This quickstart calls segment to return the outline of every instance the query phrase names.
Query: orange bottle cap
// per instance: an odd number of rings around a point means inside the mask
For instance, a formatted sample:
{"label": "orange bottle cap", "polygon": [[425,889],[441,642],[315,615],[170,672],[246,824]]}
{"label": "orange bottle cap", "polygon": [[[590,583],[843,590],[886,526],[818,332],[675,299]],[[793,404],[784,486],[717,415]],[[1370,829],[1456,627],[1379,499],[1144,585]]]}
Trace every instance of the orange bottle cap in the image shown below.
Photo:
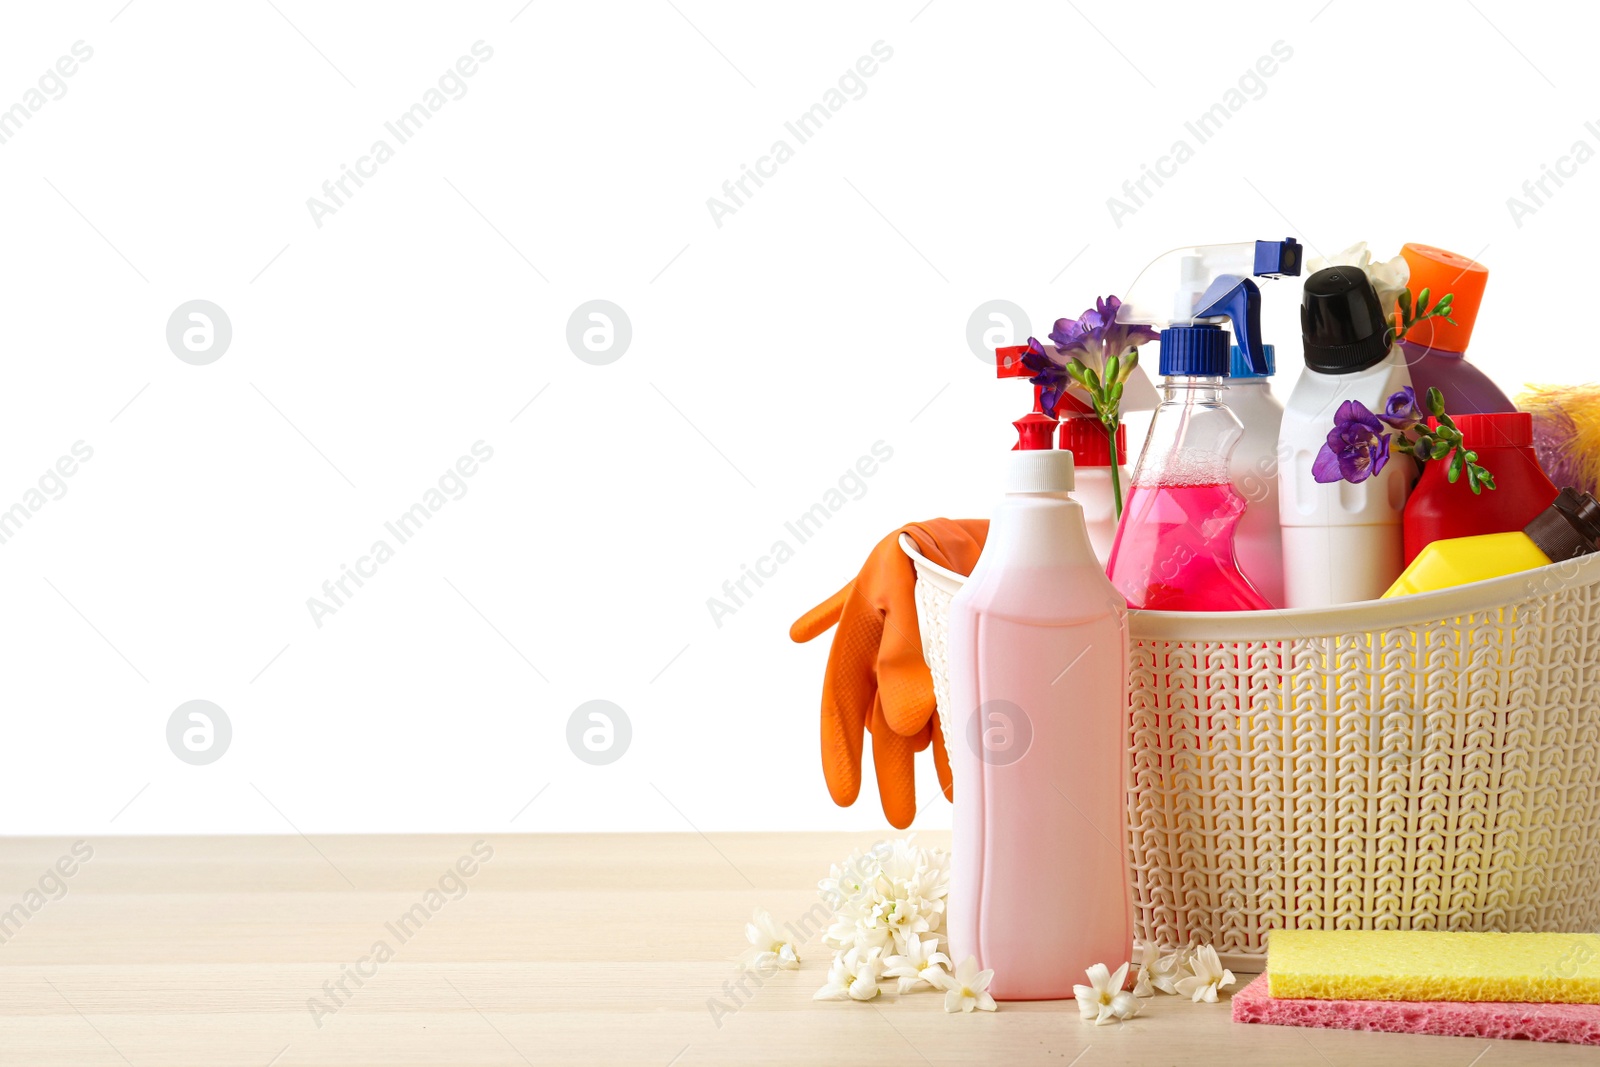
{"label": "orange bottle cap", "polygon": [[1454,325],[1442,318],[1430,318],[1417,323],[1406,333],[1404,340],[1428,348],[1460,353],[1467,349],[1488,276],[1488,269],[1470,258],[1438,248],[1417,243],[1406,243],[1400,252],[1410,268],[1408,286],[1414,302],[1424,288],[1430,289],[1429,306],[1434,306],[1445,294],[1454,294],[1448,318],[1454,320]]}

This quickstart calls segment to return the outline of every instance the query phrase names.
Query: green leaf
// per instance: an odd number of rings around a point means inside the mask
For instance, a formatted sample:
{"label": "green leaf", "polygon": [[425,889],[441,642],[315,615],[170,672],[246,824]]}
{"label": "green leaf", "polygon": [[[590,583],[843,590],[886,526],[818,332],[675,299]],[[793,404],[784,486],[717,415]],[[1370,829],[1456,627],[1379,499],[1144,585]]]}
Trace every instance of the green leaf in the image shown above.
{"label": "green leaf", "polygon": [[1426,396],[1426,405],[1428,412],[1437,418],[1445,415],[1443,395],[1437,387],[1429,387]]}

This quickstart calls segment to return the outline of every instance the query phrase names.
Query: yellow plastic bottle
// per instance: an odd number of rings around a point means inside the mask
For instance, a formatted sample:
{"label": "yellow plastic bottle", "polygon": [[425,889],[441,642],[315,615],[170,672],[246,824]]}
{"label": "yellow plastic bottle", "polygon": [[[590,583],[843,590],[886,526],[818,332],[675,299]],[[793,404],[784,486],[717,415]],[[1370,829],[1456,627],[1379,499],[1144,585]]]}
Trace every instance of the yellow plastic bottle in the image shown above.
{"label": "yellow plastic bottle", "polygon": [[1555,502],[1522,530],[1437,540],[1426,545],[1383,596],[1383,600],[1498,577],[1600,551],[1600,503],[1587,493],[1569,487],[1562,489]]}

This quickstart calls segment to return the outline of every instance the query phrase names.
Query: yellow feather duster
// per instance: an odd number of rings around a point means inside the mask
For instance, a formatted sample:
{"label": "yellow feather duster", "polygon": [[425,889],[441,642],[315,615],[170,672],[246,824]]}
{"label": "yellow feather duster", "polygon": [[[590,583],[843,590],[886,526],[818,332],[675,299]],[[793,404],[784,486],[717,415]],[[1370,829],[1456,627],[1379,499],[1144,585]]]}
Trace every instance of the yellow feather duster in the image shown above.
{"label": "yellow feather duster", "polygon": [[1534,423],[1534,446],[1541,465],[1548,476],[1557,486],[1571,486],[1592,494],[1600,493],[1600,382],[1577,385],[1529,385],[1515,400],[1517,407],[1532,414]]}

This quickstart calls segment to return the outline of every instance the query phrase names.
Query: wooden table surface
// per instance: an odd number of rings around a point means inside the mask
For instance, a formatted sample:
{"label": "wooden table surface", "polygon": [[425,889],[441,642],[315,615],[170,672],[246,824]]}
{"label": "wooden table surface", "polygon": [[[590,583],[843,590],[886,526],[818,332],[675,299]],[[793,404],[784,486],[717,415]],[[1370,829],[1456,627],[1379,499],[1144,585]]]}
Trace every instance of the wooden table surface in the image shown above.
{"label": "wooden table surface", "polygon": [[[699,1064],[1114,1064],[1500,1067],[1507,1064],[1597,1064],[1596,1048],[1234,1025],[1226,1007],[1157,996],[1132,1023],[1099,1028],[1080,1022],[1072,1002],[1004,1005],[995,1014],[947,1015],[933,993],[864,1003],[813,1003],[829,962],[817,936],[802,946],[803,967],[736,990],[730,986],[751,907],[764,905],[781,923],[807,914],[828,865],[877,836],[833,834],[622,834],[560,835],[0,839],[0,1064],[248,1067],[367,1064],[630,1064],[683,1067]],[[923,834],[926,843],[948,844],[946,835]]]}

